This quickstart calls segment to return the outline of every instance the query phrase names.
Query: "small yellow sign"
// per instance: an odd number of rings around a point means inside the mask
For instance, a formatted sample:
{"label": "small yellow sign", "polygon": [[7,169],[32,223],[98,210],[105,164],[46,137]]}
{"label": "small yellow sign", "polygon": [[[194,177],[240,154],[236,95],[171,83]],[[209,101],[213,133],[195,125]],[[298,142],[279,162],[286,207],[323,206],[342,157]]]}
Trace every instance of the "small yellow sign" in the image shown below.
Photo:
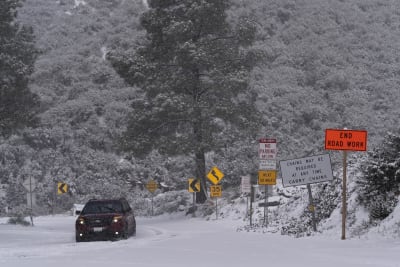
{"label": "small yellow sign", "polygon": [[212,198],[217,197],[221,197],[222,195],[222,186],[220,185],[211,185],[210,188],[210,197]]}
{"label": "small yellow sign", "polygon": [[158,186],[158,185],[154,180],[150,180],[146,185],[147,190],[152,193],[157,190]]}
{"label": "small yellow sign", "polygon": [[58,182],[57,189],[57,194],[59,194],[60,195],[68,192],[68,185],[66,183]]}
{"label": "small yellow sign", "polygon": [[214,166],[207,175],[207,178],[215,185],[216,185],[221,181],[224,176],[224,174],[215,166]]}
{"label": "small yellow sign", "polygon": [[277,171],[275,170],[259,170],[258,173],[258,184],[261,185],[276,185],[276,177]]}
{"label": "small yellow sign", "polygon": [[200,192],[201,187],[200,183],[200,179],[190,178],[188,180],[189,187],[188,188],[189,192],[193,193],[196,192]]}

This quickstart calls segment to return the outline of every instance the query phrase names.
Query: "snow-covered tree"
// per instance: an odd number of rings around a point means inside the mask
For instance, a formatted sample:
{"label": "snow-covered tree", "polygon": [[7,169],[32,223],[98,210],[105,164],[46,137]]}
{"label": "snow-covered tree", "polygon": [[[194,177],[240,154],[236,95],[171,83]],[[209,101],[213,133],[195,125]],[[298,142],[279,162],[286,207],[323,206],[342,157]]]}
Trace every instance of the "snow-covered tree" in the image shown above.
{"label": "snow-covered tree", "polygon": [[251,44],[255,30],[251,23],[241,23],[235,32],[228,23],[226,11],[229,7],[229,0],[213,1],[209,0],[161,1],[149,1],[149,9],[141,16],[141,24],[147,32],[147,38],[135,49],[128,51],[114,51],[109,54],[109,58],[117,72],[131,85],[137,85],[143,89],[143,96],[132,103],[133,111],[122,146],[138,155],[145,155],[155,148],[161,153],[171,155],[182,153],[188,155],[194,155],[195,167],[195,175],[202,180],[202,190],[197,195],[197,200],[200,204],[206,200],[205,179],[206,169],[205,154],[210,151],[215,151],[249,132],[256,134],[255,125],[257,114],[254,103],[256,96],[249,88],[248,81],[253,62],[247,60],[245,51],[241,46]]}
{"label": "snow-covered tree", "polygon": [[358,183],[360,187],[358,200],[369,210],[371,218],[376,219],[384,219],[391,213],[396,206],[398,201],[398,197],[400,193],[400,135],[391,133],[389,133],[386,137],[382,145],[369,153],[368,160],[364,163],[363,170],[364,175],[362,179],[359,179]]}
{"label": "snow-covered tree", "polygon": [[32,28],[16,22],[17,13],[17,9],[20,5],[19,0],[3,0],[0,4],[0,136],[8,136],[16,130],[27,125],[32,125],[37,122],[36,114],[39,98],[29,90],[28,85],[30,76],[34,69],[34,65],[37,55]]}

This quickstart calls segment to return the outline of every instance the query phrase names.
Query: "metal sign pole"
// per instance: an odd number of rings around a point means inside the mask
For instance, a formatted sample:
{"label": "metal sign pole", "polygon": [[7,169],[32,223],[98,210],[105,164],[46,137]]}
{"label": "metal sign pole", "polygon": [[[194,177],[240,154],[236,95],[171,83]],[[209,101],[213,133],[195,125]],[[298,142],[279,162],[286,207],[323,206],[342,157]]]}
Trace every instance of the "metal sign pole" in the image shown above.
{"label": "metal sign pole", "polygon": [[250,221],[250,227],[252,227],[252,216],[253,210],[252,206],[254,199],[254,188],[252,184],[251,188],[250,203],[250,209],[249,213],[250,219],[249,217]]}
{"label": "metal sign pole", "polygon": [[30,197],[30,214],[31,226],[34,226],[33,219],[33,204],[32,189],[32,179],[30,175],[29,177],[29,181],[30,181],[29,185],[30,189],[29,191]]}
{"label": "metal sign pole", "polygon": [[151,216],[154,216],[154,207],[153,202],[154,196],[152,193],[151,204]]}
{"label": "metal sign pole", "polygon": [[249,214],[249,196],[246,196],[246,218]]}
{"label": "metal sign pole", "polygon": [[313,228],[314,231],[317,231],[316,222],[315,213],[315,209],[313,201],[312,193],[311,188],[311,186],[308,182],[307,187],[309,198],[309,209],[312,214],[312,218]]}
{"label": "metal sign pole", "polygon": [[218,220],[218,206],[217,197],[215,198],[216,210],[216,220]]}
{"label": "metal sign pole", "polygon": [[343,152],[343,180],[342,199],[342,235],[341,239],[344,240],[346,239],[345,229],[346,227],[347,205],[347,160],[347,152],[345,149]]}
{"label": "metal sign pole", "polygon": [[267,227],[268,225],[268,206],[267,208],[268,200],[268,185],[265,185],[264,188],[265,199],[264,200],[264,226]]}
{"label": "metal sign pole", "polygon": [[53,194],[53,198],[52,213],[51,211],[52,215],[53,217],[56,211],[57,194],[57,187],[58,183],[55,181]]}

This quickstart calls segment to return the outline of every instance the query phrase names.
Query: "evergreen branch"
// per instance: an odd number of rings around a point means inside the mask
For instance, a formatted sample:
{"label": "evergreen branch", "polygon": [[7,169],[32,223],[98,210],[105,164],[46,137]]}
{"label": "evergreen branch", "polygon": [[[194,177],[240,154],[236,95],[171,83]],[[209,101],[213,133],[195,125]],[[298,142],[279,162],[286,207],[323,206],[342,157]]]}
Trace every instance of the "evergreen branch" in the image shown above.
{"label": "evergreen branch", "polygon": [[149,133],[153,133],[156,132],[169,124],[171,124],[181,122],[191,122],[191,120],[185,119],[179,119],[175,120],[167,121],[163,123],[157,127],[149,130]]}

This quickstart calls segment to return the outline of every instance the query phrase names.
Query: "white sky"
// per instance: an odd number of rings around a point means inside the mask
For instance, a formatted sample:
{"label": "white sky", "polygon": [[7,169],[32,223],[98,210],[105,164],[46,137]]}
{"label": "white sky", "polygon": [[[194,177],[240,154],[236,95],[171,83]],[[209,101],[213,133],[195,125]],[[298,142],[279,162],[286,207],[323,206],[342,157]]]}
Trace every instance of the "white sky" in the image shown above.
{"label": "white sky", "polygon": [[152,267],[157,266],[173,267],[186,266],[190,267],[235,266],[324,267],[400,267],[400,240],[393,239],[365,238],[355,238],[347,240],[340,240],[340,232],[336,236],[323,234],[304,238],[294,238],[277,234],[257,232],[237,232],[237,226],[242,226],[248,223],[242,220],[226,219],[214,219],[206,220],[198,218],[172,217],[138,218],[137,236],[117,242],[100,241],[94,242],[75,243],[74,236],[74,225],[75,217],[66,215],[59,215],[34,218],[35,227],[16,226],[6,224],[6,218],[0,218],[0,266],[9,267],[17,266],[42,267],[50,266],[63,267],[94,266],[98,267],[127,266]]}

